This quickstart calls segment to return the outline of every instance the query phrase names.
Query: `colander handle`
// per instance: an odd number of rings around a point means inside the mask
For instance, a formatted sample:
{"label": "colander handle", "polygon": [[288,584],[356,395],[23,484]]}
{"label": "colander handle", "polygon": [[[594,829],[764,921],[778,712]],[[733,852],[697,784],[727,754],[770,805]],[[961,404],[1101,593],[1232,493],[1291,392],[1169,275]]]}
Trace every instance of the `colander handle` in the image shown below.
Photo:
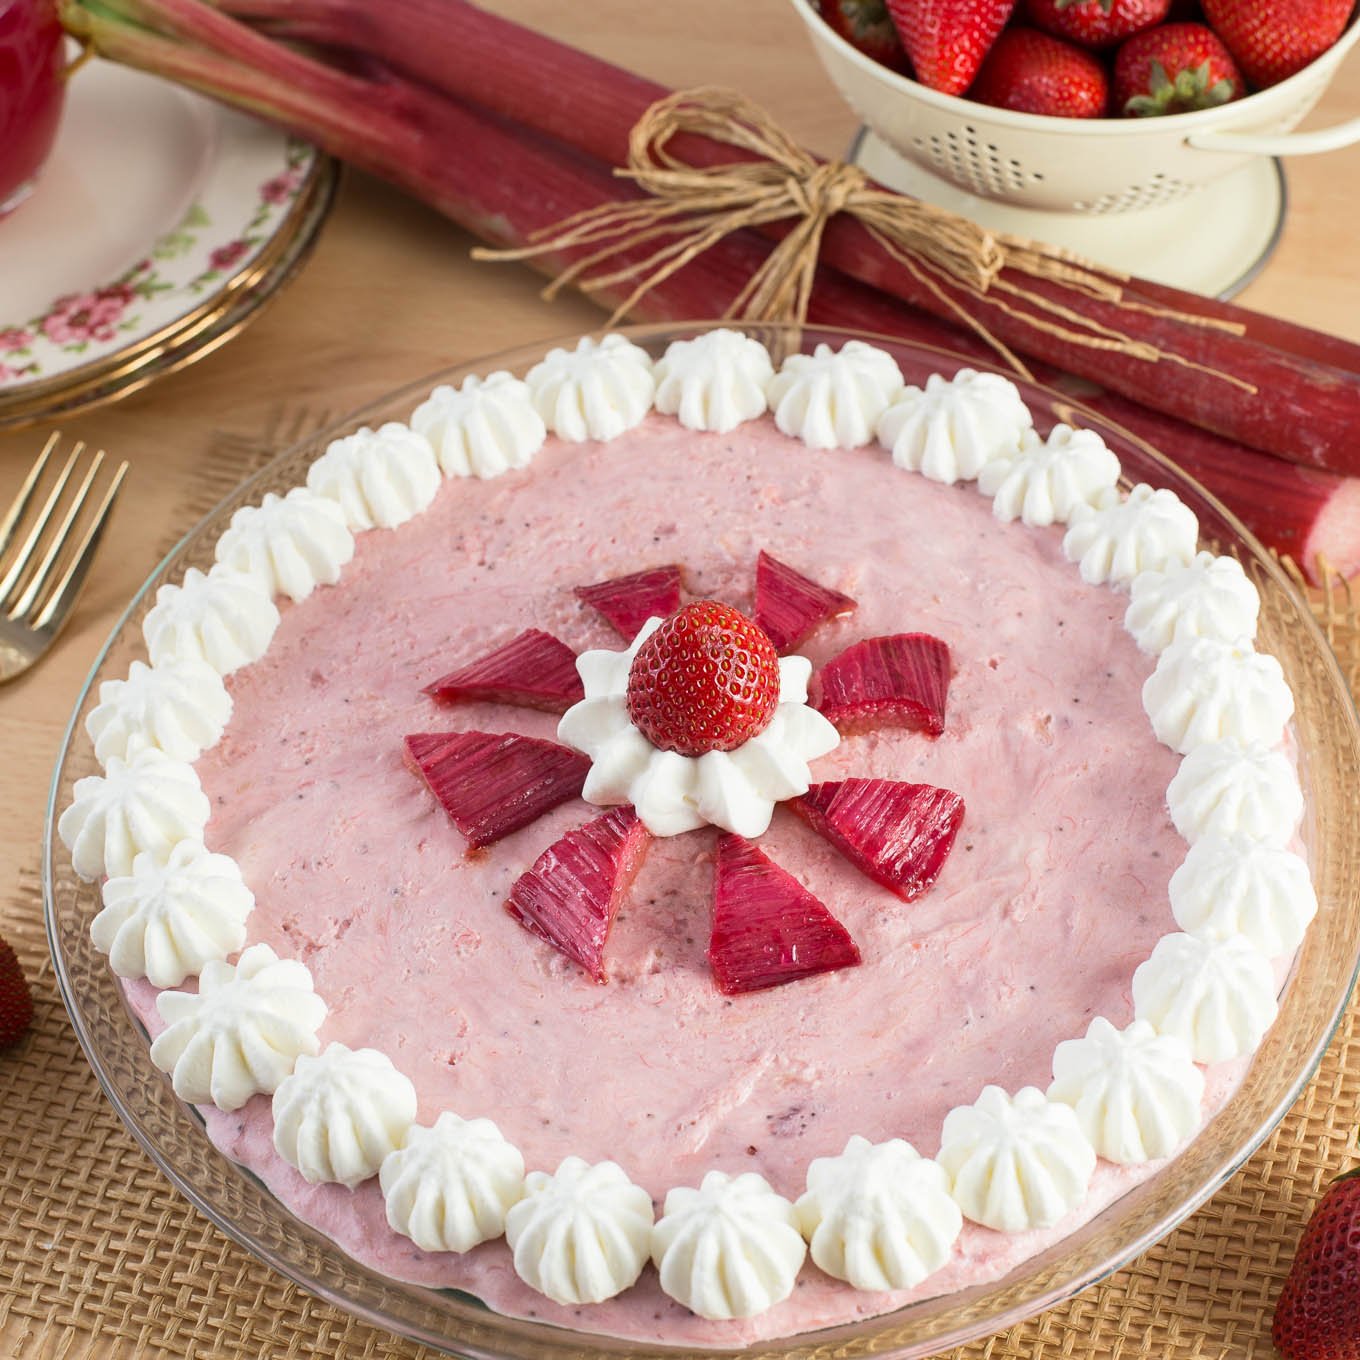
{"label": "colander handle", "polygon": [[1360,142],[1360,117],[1326,128],[1306,132],[1271,135],[1213,130],[1189,135],[1187,145],[1199,150],[1279,156],[1317,153],[1335,150]]}

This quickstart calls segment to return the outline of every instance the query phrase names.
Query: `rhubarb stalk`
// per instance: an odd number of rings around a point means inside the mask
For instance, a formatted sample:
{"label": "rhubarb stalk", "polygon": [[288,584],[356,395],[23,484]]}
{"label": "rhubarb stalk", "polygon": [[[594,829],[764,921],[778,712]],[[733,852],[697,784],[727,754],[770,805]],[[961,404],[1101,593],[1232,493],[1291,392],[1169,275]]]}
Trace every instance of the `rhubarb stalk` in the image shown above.
{"label": "rhubarb stalk", "polygon": [[[1168,360],[1154,362],[1078,344],[1029,325],[1014,312],[1036,315],[1035,307],[1006,294],[979,301],[945,284],[945,292],[1012,348],[1147,405],[1283,458],[1348,474],[1360,473],[1360,363],[1347,367],[1294,353],[1302,329],[1256,321],[1242,337],[1093,299],[1082,299],[1081,312],[1098,323],[1204,367],[1226,371],[1255,387],[1254,393]],[[241,15],[304,24],[312,37],[328,34],[335,44],[360,43],[405,74],[571,144],[607,164],[625,163],[629,131],[647,106],[667,93],[665,88],[461,0],[387,0],[379,24],[357,0],[219,0],[223,7]],[[822,258],[847,274],[947,320],[954,315],[949,305],[884,252],[858,223],[843,215],[827,225]],[[1133,299],[1240,320],[1241,308],[1208,307],[1186,293],[1134,280]],[[699,166],[731,162],[743,154],[730,146],[687,135],[671,149]],[[1004,271],[1001,284],[1018,284],[1057,303],[1069,301],[1055,285]],[[1356,358],[1356,348],[1343,341],[1314,347],[1314,355]],[[1267,338],[1289,336],[1296,343],[1280,349]]]}
{"label": "rhubarb stalk", "polygon": [[[422,198],[486,242],[517,247],[560,218],[638,192],[614,177],[607,166],[557,142],[403,80],[369,60],[358,72],[342,72],[255,32],[194,0],[61,0],[67,24],[111,58],[170,77],[278,123]],[[1360,570],[1360,481],[1298,469],[1109,392],[1082,399],[1184,465],[1254,530],[1267,546],[1291,555],[1311,574],[1321,558],[1345,576]],[[873,332],[990,363],[994,357],[976,336],[823,267],[813,292],[809,321]],[[646,296],[634,314],[641,320],[675,321],[719,317],[772,248],[766,241],[744,231],[729,236]],[[356,23],[378,24],[377,11],[342,0],[232,0],[233,6],[286,9],[309,21],[351,11]],[[570,251],[534,262],[544,273],[558,273],[581,253]],[[436,0],[393,0],[381,13],[387,19]],[[1060,370],[1035,367],[1041,382],[1063,382]],[[621,300],[621,289],[593,296],[607,308]],[[620,265],[646,250],[620,254]]]}

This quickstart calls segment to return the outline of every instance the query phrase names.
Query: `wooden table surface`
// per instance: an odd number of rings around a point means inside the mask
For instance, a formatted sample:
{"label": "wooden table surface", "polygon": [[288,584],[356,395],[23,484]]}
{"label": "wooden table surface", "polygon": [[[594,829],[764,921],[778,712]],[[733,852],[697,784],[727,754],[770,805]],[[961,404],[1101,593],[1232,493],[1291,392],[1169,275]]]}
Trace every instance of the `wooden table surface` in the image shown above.
{"label": "wooden table surface", "polygon": [[[207,471],[222,438],[258,439],[283,407],[334,415],[442,365],[600,325],[600,313],[576,296],[543,303],[538,278],[520,267],[476,265],[467,257],[471,239],[423,207],[371,180],[351,174],[306,268],[253,325],[221,350],[125,401],[66,423],[65,429],[131,461],[132,472],[90,584],[55,652],[37,669],[0,690],[0,858],[13,876],[38,860],[49,780],[62,731],[95,654],[128,599],[154,566],[182,504]],[[823,74],[788,0],[751,0],[737,8],[721,0],[639,5],[633,0],[495,0],[491,7],[673,86],[713,83],[737,87],[761,102],[805,145],[833,156],[846,148],[855,122]],[[1360,147],[1328,155],[1298,158],[1288,166],[1290,206],[1282,242],[1265,271],[1241,299],[1252,307],[1360,340],[1360,260],[1355,251],[1360,204]],[[8,501],[48,430],[0,435],[0,506]],[[1360,58],[1352,58],[1306,126],[1317,126],[1360,115]]]}

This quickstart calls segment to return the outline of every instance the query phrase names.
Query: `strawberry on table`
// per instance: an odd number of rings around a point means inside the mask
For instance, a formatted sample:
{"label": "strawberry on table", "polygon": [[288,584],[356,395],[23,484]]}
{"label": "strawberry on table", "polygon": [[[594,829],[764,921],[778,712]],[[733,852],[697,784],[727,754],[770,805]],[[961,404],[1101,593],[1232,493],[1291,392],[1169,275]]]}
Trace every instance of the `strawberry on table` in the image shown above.
{"label": "strawberry on table", "polygon": [[1248,81],[1259,88],[1273,85],[1296,73],[1332,46],[1344,30],[1355,0],[1251,0],[1204,0],[1204,14],[1237,62]]}
{"label": "strawberry on table", "polygon": [[8,1048],[18,1043],[30,1026],[34,1013],[32,997],[15,952],[7,941],[0,939],[0,1049]]}
{"label": "strawberry on table", "polygon": [[971,85],[986,55],[1014,9],[1016,0],[885,0],[918,80],[927,86],[947,94],[960,94]]}
{"label": "strawberry on table", "polygon": [[1034,29],[1019,27],[1006,30],[994,44],[969,92],[969,97],[982,103],[1019,112],[1070,118],[1097,118],[1104,115],[1108,99],[1108,79],[1103,64],[1087,50]]}
{"label": "strawberry on table", "polygon": [[1092,48],[1111,46],[1136,33],[1166,20],[1172,0],[1027,0],[1026,15],[1031,23],[1052,35]]}
{"label": "strawberry on table", "polygon": [[864,55],[894,70],[905,72],[908,68],[907,56],[889,13],[885,0],[819,0],[820,13],[830,27]]}
{"label": "strawberry on table", "polygon": [[1130,38],[1116,54],[1113,105],[1123,116],[1156,116],[1213,107],[1243,96],[1243,78],[1226,47],[1211,30],[1198,23],[1167,24]]}
{"label": "strawberry on table", "polygon": [[1360,1167],[1335,1180],[1317,1205],[1304,1230],[1293,1264],[1277,1302],[1272,1332],[1273,1341],[1283,1360],[1360,1360]]}

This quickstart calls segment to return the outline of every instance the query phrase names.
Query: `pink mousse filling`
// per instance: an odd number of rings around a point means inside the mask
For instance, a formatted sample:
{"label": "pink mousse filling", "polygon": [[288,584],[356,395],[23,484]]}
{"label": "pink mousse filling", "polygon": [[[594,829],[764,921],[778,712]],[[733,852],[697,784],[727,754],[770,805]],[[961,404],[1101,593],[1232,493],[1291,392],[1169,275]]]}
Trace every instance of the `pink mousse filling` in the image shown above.
{"label": "pink mousse filling", "polygon": [[[1060,533],[998,523],[972,486],[946,488],[894,468],[881,449],[811,452],[761,420],[726,436],[698,435],[658,417],[608,445],[548,443],[528,472],[446,483],[431,509],[398,531],[364,533],[340,583],[289,609],[265,659],[230,678],[235,708],[225,739],[197,764],[213,807],[207,843],[238,860],[257,900],[248,935],[306,963],[330,1009],[320,1039],[382,1049],[416,1085],[422,1124],[446,1110],[494,1119],[533,1169],[553,1169],[565,1155],[616,1160],[657,1199],[713,1169],[759,1172],[791,1200],[803,1191],[809,1161],[840,1152],[851,1135],[908,1139],[924,1156],[937,1153],[943,1116],[990,1085],[1047,1087],[1054,1048],[1102,1015],[1120,1027],[1132,1020],[1131,975],[1172,924],[1166,886],[1185,849],[1170,825],[1163,800],[1178,759],[1154,741],[1139,695],[1152,664],[1122,630],[1125,596],[1086,586],[1060,553]],[[718,994],[705,964],[714,837],[708,830],[654,842],[608,944],[609,985],[599,987],[502,909],[512,882],[552,840],[595,814],[579,800],[475,856],[401,758],[406,733],[463,728],[554,736],[555,717],[501,706],[438,707],[420,687],[532,626],[549,630],[577,649],[624,645],[571,588],[668,562],[683,564],[688,591],[750,608],[759,549],[858,599],[858,612],[821,629],[801,650],[818,665],[861,637],[923,629],[949,643],[955,668],[944,735],[935,740],[897,730],[850,737],[814,767],[814,779],[875,775],[945,785],[965,797],[966,820],[936,888],[908,906],[864,878],[785,809],[760,845],[823,900],[860,943],[863,966],[736,999]],[[696,1318],[661,1294],[653,1269],[619,1299],[584,1309],[559,1308],[517,1280],[503,1240],[462,1255],[425,1253],[387,1227],[376,1179],[357,1190],[308,1185],[272,1150],[270,1100],[258,1096],[237,1114],[204,1111],[213,1141],[262,1177],[286,1206],[378,1271],[409,1281],[470,1291],[497,1310],[640,1340],[729,1346],[835,1324],[997,1277],[1072,1229],[1153,1169],[1100,1166],[1085,1205],[1053,1230],[1009,1236],[967,1224],[949,1265],[911,1293],[861,1293],[806,1265],[791,1299],[747,1322],[715,1323]],[[132,985],[134,1006],[156,1032],[153,988]]]}

